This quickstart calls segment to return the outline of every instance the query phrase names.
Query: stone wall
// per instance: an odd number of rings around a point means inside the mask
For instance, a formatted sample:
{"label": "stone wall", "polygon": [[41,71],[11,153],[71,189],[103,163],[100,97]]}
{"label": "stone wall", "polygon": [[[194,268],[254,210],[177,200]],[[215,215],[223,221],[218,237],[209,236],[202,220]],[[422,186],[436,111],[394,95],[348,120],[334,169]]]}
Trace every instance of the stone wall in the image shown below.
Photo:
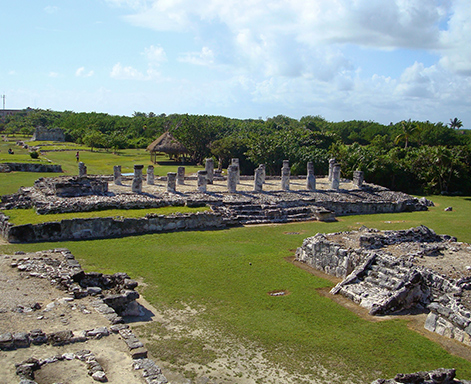
{"label": "stone wall", "polygon": [[54,141],[65,142],[65,134],[63,130],[59,128],[51,128],[49,129],[45,127],[40,126],[36,128],[32,138],[32,141]]}
{"label": "stone wall", "polygon": [[471,258],[469,245],[457,242],[455,238],[445,235],[438,235],[423,225],[409,230],[395,231],[381,231],[364,228],[357,231],[326,234],[318,234],[304,240],[302,246],[296,251],[296,259],[328,274],[345,278],[330,291],[334,294],[341,294],[369,310],[371,315],[382,315],[414,309],[428,312],[425,329],[452,338],[471,346],[471,279],[469,263]]}
{"label": "stone wall", "polygon": [[114,217],[79,219],[69,219],[56,222],[51,222],[39,224],[12,225],[5,220],[5,216],[0,214],[0,223],[3,237],[9,242],[16,243],[51,241],[78,240],[100,238],[109,238],[179,230],[192,230],[214,228],[221,228],[225,226],[222,216],[211,212],[200,212],[193,214],[156,215],[150,214],[143,218],[126,218]]}
{"label": "stone wall", "polygon": [[15,172],[38,172],[47,173],[51,172],[58,173],[62,173],[63,171],[60,165],[51,164],[31,163],[0,163],[0,173]]}

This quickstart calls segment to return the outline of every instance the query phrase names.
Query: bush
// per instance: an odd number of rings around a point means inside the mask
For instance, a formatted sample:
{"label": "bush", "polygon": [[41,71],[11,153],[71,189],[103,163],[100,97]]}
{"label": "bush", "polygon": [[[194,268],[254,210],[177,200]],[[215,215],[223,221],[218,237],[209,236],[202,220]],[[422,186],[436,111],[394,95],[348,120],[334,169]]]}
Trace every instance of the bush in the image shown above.
{"label": "bush", "polygon": [[33,151],[29,153],[31,158],[34,159],[38,159],[39,157],[39,153],[37,151]]}

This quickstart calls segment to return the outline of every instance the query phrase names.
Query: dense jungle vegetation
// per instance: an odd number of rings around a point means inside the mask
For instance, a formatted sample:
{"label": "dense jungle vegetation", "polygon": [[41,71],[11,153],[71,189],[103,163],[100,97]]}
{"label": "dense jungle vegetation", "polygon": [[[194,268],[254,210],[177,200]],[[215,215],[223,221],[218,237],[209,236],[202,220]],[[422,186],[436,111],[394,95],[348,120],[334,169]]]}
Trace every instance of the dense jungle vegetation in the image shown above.
{"label": "dense jungle vegetation", "polygon": [[114,151],[126,148],[144,148],[168,129],[187,149],[191,162],[200,163],[206,158],[212,156],[225,168],[233,157],[239,157],[242,172],[250,174],[258,164],[265,163],[268,174],[279,174],[283,159],[289,159],[292,166],[292,174],[302,174],[306,172],[306,161],[313,161],[317,174],[327,174],[328,158],[334,156],[341,165],[343,177],[351,178],[354,170],[364,170],[366,180],[392,189],[413,193],[471,194],[471,137],[467,130],[463,130],[461,121],[454,117],[448,124],[406,120],[393,124],[383,125],[373,121],[352,121],[330,122],[320,116],[305,116],[298,120],[281,115],[265,119],[236,119],[220,116],[177,114],[172,115],[136,112],[131,116],[117,116],[100,113],[78,113],[70,111],[61,112],[37,109],[7,117],[0,123],[0,133],[5,134],[32,134],[37,126],[64,128],[67,140],[85,145],[91,148],[103,148]]}

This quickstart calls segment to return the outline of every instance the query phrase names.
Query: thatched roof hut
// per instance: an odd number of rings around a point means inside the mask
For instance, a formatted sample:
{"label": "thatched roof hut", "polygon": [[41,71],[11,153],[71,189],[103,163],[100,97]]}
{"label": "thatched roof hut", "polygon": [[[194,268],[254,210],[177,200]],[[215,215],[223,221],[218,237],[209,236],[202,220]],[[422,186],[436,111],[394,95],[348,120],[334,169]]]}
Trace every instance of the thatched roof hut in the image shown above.
{"label": "thatched roof hut", "polygon": [[188,150],[180,143],[179,143],[169,131],[166,131],[158,138],[149,145],[149,146],[145,149],[151,153],[151,161],[156,162],[156,156],[157,152],[161,152],[165,153],[169,155],[174,155],[178,158],[180,154],[188,153]]}

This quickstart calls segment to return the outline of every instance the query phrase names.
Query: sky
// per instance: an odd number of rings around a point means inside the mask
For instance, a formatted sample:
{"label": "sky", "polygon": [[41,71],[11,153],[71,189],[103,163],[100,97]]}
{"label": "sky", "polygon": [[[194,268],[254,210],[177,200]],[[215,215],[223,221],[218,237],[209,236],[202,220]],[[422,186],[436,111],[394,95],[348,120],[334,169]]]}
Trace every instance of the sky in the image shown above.
{"label": "sky", "polygon": [[455,116],[462,121],[464,128],[471,128],[471,0],[14,0],[0,0],[0,95],[5,95],[6,109],[39,108],[59,111],[96,112],[130,116],[135,112],[207,114],[239,118],[266,118],[282,114],[297,119],[309,115],[320,115],[330,121],[355,120],[371,120],[386,124],[407,119],[447,123]]}

